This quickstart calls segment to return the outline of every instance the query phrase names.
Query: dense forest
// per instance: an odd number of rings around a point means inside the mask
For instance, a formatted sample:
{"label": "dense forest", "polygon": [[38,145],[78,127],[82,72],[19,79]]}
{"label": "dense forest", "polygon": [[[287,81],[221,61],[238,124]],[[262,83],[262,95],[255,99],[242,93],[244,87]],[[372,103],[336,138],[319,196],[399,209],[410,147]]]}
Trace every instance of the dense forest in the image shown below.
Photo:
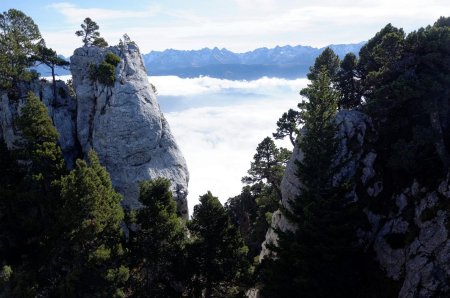
{"label": "dense forest", "polygon": [[[18,10],[12,9],[0,15],[0,93],[12,101],[26,101],[14,123],[21,133],[21,139],[11,148],[0,138],[0,297],[244,297],[249,289],[258,289],[263,297],[397,297],[400,289],[397,282],[385,276],[374,258],[371,245],[359,245],[356,231],[368,223],[364,207],[385,214],[392,214],[398,206],[389,199],[414,181],[429,189],[436,189],[441,180],[447,178],[450,161],[450,119],[449,111],[450,89],[450,18],[441,17],[432,25],[407,34],[401,29],[388,24],[363,46],[358,56],[350,53],[341,59],[329,48],[325,49],[310,68],[308,75],[311,84],[300,92],[302,99],[298,106],[284,113],[276,124],[275,139],[288,138],[303,157],[295,161],[297,179],[301,180],[300,196],[283,205],[282,179],[292,152],[278,147],[270,136],[258,145],[241,193],[227,201],[224,207],[210,191],[203,195],[188,222],[180,216],[170,186],[171,182],[163,177],[141,182],[139,195],[140,209],[132,210],[121,207],[122,197],[114,188],[109,175],[94,151],[79,157],[71,168],[67,167],[58,140],[59,136],[46,107],[27,86],[40,76],[30,68],[38,63],[53,67],[68,65],[48,48],[33,20]],[[340,155],[342,139],[337,114],[345,110],[357,111],[370,117],[377,134],[370,146],[378,155],[374,166],[384,186],[374,201],[369,195],[357,177],[334,179],[350,161]],[[271,253],[260,260],[261,246],[271,225],[272,214],[279,209],[295,230],[274,229],[279,241],[267,244]],[[85,47],[107,47],[106,41],[100,37],[98,24],[87,17],[77,33]],[[114,83],[114,70],[120,60],[111,54],[103,63],[91,69],[92,78],[105,85]],[[400,247],[413,238],[414,226],[405,234],[391,234],[390,244]],[[447,203],[427,213],[449,212]],[[446,297],[450,289],[444,287],[435,291],[437,296]],[[53,75],[54,97],[58,92]]]}

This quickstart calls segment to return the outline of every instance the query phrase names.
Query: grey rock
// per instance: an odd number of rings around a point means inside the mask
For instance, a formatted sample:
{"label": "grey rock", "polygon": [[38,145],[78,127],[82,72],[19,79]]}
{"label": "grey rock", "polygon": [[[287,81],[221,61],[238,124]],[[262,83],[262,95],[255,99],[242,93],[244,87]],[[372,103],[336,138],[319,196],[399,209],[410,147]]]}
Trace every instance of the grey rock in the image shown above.
{"label": "grey rock", "polygon": [[[172,182],[172,186],[179,209],[184,218],[188,218],[187,198],[187,190],[189,175],[185,161],[172,135],[168,124],[161,112],[153,90],[149,82],[139,50],[135,44],[131,43],[120,47],[111,47],[104,49],[93,47],[84,47],[76,49],[71,59],[71,70],[78,104],[77,121],[77,135],[84,155],[92,148],[96,151],[102,164],[106,167],[110,175],[114,186],[124,197],[123,204],[128,208],[134,209],[141,207],[138,201],[139,185],[140,181],[162,177],[168,178]],[[104,85],[92,78],[89,72],[91,65],[99,65],[109,51],[117,55],[122,59],[116,68],[115,77],[115,83],[111,86]]]}
{"label": "grey rock", "polygon": [[[337,114],[336,119],[339,128],[338,133],[340,140],[340,149],[336,162],[347,161],[344,166],[339,173],[334,177],[332,182],[336,184],[356,174],[357,165],[364,152],[362,147],[364,143],[366,132],[373,129],[370,119],[364,114],[360,112],[344,110]],[[297,166],[296,161],[303,159],[303,152],[295,145],[291,158],[288,163],[281,183],[282,203],[284,207],[289,208],[289,202],[293,200],[300,194],[301,182],[296,175]],[[277,236],[273,228],[278,228],[284,231],[289,230],[294,230],[295,228],[282,214],[279,210],[273,213],[271,224],[271,228],[268,229],[265,240],[262,245],[259,259],[261,260],[266,257],[273,254],[267,247],[268,243],[277,243]],[[356,142],[357,145],[353,145],[354,149],[350,150],[348,142]],[[376,155],[370,158],[376,159]]]}
{"label": "grey rock", "polygon": [[[138,48],[132,43],[125,46],[102,49],[95,47],[85,47],[76,49],[71,59],[71,68],[76,98],[71,97],[67,85],[61,81],[57,81],[57,98],[54,100],[52,84],[44,80],[37,81],[21,86],[23,96],[18,99],[10,99],[6,93],[0,93],[0,139],[4,139],[10,149],[21,147],[21,135],[15,124],[28,91],[34,92],[47,107],[50,116],[60,135],[59,141],[67,166],[72,169],[75,158],[86,156],[90,149],[95,149],[101,162],[107,169],[111,177],[115,189],[124,196],[123,206],[134,209],[141,207],[138,201],[139,185],[141,181],[162,177],[168,178],[172,183],[172,187],[179,210],[184,218],[188,219],[187,194],[189,175],[184,158],[175,141],[168,124],[161,111],[150,83]],[[105,86],[90,76],[90,67],[101,63],[109,51],[122,58],[115,71],[115,82],[113,86]]]}
{"label": "grey rock", "polygon": [[66,84],[62,81],[56,81],[57,94],[55,99],[53,95],[53,87],[51,82],[43,80],[35,81],[28,84],[21,86],[22,96],[17,99],[10,99],[6,93],[1,94],[0,105],[0,139],[4,139],[9,149],[16,149],[20,147],[22,138],[15,124],[15,120],[18,116],[25,102],[28,90],[32,92],[46,105],[50,117],[59,133],[59,143],[62,150],[65,161],[68,167],[72,168],[74,159],[79,155],[76,134],[76,100],[71,97]]}
{"label": "grey rock", "polygon": [[[375,133],[370,120],[366,115],[355,111],[344,111],[337,114],[337,122],[341,124],[337,134],[342,137],[337,160],[349,160],[345,167],[333,178],[334,184],[353,176],[364,187],[365,193],[360,190],[359,194],[364,196],[366,200],[388,200],[392,206],[387,213],[378,214],[367,206],[361,210],[366,216],[369,226],[357,228],[355,232],[358,238],[357,244],[368,251],[370,255],[374,254],[381,270],[387,278],[397,281],[400,285],[399,297],[438,297],[450,290],[450,241],[448,233],[448,228],[450,220],[450,190],[449,177],[441,181],[435,189],[428,189],[415,180],[411,181],[411,185],[388,198],[379,196],[383,189],[382,177],[377,172],[375,165],[377,157],[373,144]],[[282,185],[282,204],[288,207],[288,202],[296,197],[299,193],[300,182],[295,175],[295,160],[302,160],[302,154],[296,147],[286,170]],[[272,226],[277,227],[282,230],[295,229],[278,210],[272,217]],[[266,236],[266,241],[263,245],[260,259],[267,257],[276,257],[264,246],[269,242],[277,242],[277,236],[270,228]],[[393,237],[404,237],[396,245],[391,241]],[[357,193],[351,189],[348,194],[349,198]],[[359,200],[356,196],[353,200]]]}

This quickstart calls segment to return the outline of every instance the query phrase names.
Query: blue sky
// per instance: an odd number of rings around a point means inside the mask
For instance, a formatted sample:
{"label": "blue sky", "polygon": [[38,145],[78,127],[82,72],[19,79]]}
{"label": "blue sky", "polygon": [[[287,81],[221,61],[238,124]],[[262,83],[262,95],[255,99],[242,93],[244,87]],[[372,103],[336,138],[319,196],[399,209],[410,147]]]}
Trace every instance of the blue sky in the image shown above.
{"label": "blue sky", "polygon": [[89,16],[99,24],[101,33],[110,44],[116,44],[121,36],[126,33],[137,42],[143,53],[169,48],[184,49],[198,49],[204,47],[224,47],[236,51],[244,51],[265,46],[270,47],[287,44],[321,46],[333,43],[348,43],[366,40],[375,34],[381,27],[390,22],[399,27],[403,27],[407,32],[434,22],[441,15],[450,15],[450,6],[447,0],[313,0],[175,0],[156,1],[146,0],[109,1],[103,0],[97,1],[19,0],[1,0],[0,5],[1,12],[13,7],[21,10],[34,19],[50,47],[65,55],[70,55],[81,42],[74,34],[85,17]]}

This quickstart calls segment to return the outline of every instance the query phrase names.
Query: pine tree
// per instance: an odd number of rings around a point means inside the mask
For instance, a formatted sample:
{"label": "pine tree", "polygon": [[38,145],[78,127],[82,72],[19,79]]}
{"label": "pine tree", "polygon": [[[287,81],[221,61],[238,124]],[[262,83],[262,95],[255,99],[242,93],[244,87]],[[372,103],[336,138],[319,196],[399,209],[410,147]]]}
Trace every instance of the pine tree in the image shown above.
{"label": "pine tree", "polygon": [[52,77],[53,97],[53,104],[56,104],[57,96],[56,85],[55,70],[57,66],[66,67],[70,65],[70,62],[67,61],[58,56],[56,52],[50,48],[47,48],[43,40],[38,46],[36,55],[32,56],[32,60],[40,63],[36,65],[43,64],[50,68]]}
{"label": "pine tree", "polygon": [[180,297],[183,289],[181,283],[182,279],[185,247],[187,236],[184,221],[177,216],[177,206],[170,190],[170,181],[165,178],[158,178],[152,181],[141,182],[139,200],[144,206],[136,212],[136,231],[130,230],[131,246],[131,254],[133,266],[131,287],[134,297]]}
{"label": "pine tree", "polygon": [[304,123],[304,130],[299,142],[299,146],[303,153],[303,159],[299,161],[297,174],[302,184],[301,193],[288,207],[282,209],[284,216],[296,227],[295,231],[283,231],[277,228],[278,244],[269,246],[275,255],[270,258],[263,260],[262,277],[264,284],[263,297],[352,297],[350,285],[354,281],[349,278],[352,268],[350,260],[352,256],[352,235],[348,225],[351,220],[343,194],[347,188],[343,185],[336,186],[332,184],[332,177],[338,170],[333,162],[338,148],[337,130],[335,118],[337,108],[338,94],[333,91],[327,71],[323,69],[312,83],[300,93],[308,99],[299,105]]}
{"label": "pine tree", "polygon": [[55,247],[55,253],[59,255],[60,274],[59,295],[73,297],[120,297],[124,296],[123,287],[129,276],[129,269],[120,264],[124,251],[122,247],[123,233],[120,225],[124,217],[123,211],[120,205],[121,196],[113,190],[109,175],[104,167],[102,167],[95,152],[91,151],[88,156],[88,161],[77,160],[75,167],[69,174],[61,179],[61,193],[62,207],[60,212],[58,225],[61,233],[59,246]]}
{"label": "pine tree", "polygon": [[284,139],[287,135],[290,141],[293,146],[295,146],[298,133],[299,133],[299,127],[302,123],[301,117],[299,112],[290,108],[287,112],[283,113],[282,117],[276,122],[277,127],[276,132],[272,134],[275,139]]}
{"label": "pine tree", "polygon": [[189,297],[234,297],[242,293],[241,283],[248,273],[249,266],[246,260],[247,248],[244,244],[238,230],[232,223],[228,214],[217,198],[209,192],[200,197],[200,204],[194,207],[194,213],[191,222],[189,222],[188,227],[193,240],[188,249],[188,259],[191,263],[189,265],[191,276],[188,286]]}
{"label": "pine tree", "polygon": [[12,274],[10,280],[10,287],[15,295],[37,295],[48,287],[50,278],[49,265],[52,258],[50,251],[54,235],[53,230],[56,219],[56,211],[59,206],[59,189],[56,182],[65,171],[64,161],[58,143],[58,134],[49,117],[46,107],[38,100],[34,94],[30,93],[15,123],[21,134],[22,138],[19,149],[6,153],[6,165],[4,169],[12,177],[7,178],[5,194],[0,201],[1,209],[5,208],[8,213],[4,215],[0,234],[8,236],[4,240],[7,244],[4,252],[5,264],[12,267]]}
{"label": "pine tree", "polygon": [[340,62],[339,58],[334,52],[331,48],[327,47],[316,59],[314,65],[309,68],[310,72],[307,74],[307,78],[312,81],[317,79],[320,72],[324,69],[326,70],[331,81],[335,81],[334,80],[339,68]]}
{"label": "pine tree", "polygon": [[83,38],[82,39],[84,46],[90,46],[92,45],[102,47],[107,47],[108,45],[106,41],[101,37],[100,38],[100,33],[98,32],[99,28],[98,24],[90,18],[88,17],[84,19],[83,24],[81,24],[81,26],[82,30],[79,30],[74,33],[78,36]]}
{"label": "pine tree", "polygon": [[251,184],[262,182],[269,184],[281,197],[280,192],[281,192],[280,187],[281,180],[283,175],[285,166],[292,152],[284,148],[278,148],[270,137],[266,137],[262,142],[258,144],[254,158],[248,171],[249,176],[242,177],[242,183]]}
{"label": "pine tree", "polygon": [[361,101],[361,96],[362,90],[360,82],[356,77],[357,73],[357,66],[358,60],[355,54],[349,52],[340,63],[340,67],[336,75],[335,87],[339,91],[340,95],[339,104],[339,108],[343,108],[347,109],[356,107],[360,105]]}
{"label": "pine tree", "polygon": [[37,26],[31,18],[20,11],[15,9],[10,9],[0,15],[0,88],[13,93],[17,96],[19,82],[25,80],[29,80],[34,77],[28,69],[34,62],[29,58],[36,53],[37,46],[41,39],[41,35]]}

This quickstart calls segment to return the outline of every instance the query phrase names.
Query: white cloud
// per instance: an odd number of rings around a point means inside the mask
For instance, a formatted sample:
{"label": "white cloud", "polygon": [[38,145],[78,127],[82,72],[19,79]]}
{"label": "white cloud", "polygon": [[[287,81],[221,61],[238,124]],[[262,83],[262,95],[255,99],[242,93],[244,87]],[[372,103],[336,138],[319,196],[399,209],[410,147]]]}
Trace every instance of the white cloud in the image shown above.
{"label": "white cloud", "polygon": [[240,93],[248,92],[263,93],[268,93],[270,94],[277,90],[285,93],[287,88],[290,91],[298,91],[300,86],[304,86],[308,80],[304,79],[289,80],[277,78],[270,78],[264,77],[258,80],[246,81],[244,80],[240,81],[220,79],[205,77],[190,78],[184,79],[174,76],[157,76],[153,77],[149,77],[149,79],[156,87],[160,95],[165,96],[184,96],[231,91],[236,91]]}
{"label": "white cloud", "polygon": [[[200,94],[206,97],[210,94],[225,93],[230,86],[239,89],[241,98],[238,103],[226,106],[193,108],[178,112],[166,113],[165,115],[170,125],[172,131],[186,159],[190,173],[189,195],[188,200],[191,215],[193,206],[198,203],[198,197],[209,190],[223,202],[232,196],[239,194],[242,186],[240,179],[246,174],[255,153],[256,147],[265,136],[270,136],[275,129],[276,122],[283,112],[295,107],[300,100],[298,92],[301,88],[306,86],[307,80],[290,80],[269,79],[265,78],[257,81],[241,82],[203,78],[197,79],[186,79],[184,83],[185,88],[194,91],[199,90]],[[268,97],[260,100],[246,101],[246,94],[249,90],[253,90],[257,86],[263,88]],[[165,83],[167,87],[178,80],[168,77],[152,77],[151,82],[169,80]],[[198,89],[197,85],[201,85],[208,81],[208,91]],[[285,147],[292,146],[286,141],[279,143]],[[160,94],[167,94],[160,89]]]}
{"label": "white cloud", "polygon": [[86,8],[67,2],[51,4],[51,7],[64,15],[67,21],[66,25],[71,25],[69,32],[61,32],[61,26],[56,26],[47,32],[43,31],[45,37],[49,36],[49,45],[64,54],[71,53],[77,43],[72,33],[79,28],[74,24],[79,24],[86,16],[90,16],[99,23],[102,35],[111,43],[116,43],[125,31],[141,47],[143,54],[153,50],[163,50],[168,48],[183,49],[198,49],[204,47],[224,47],[236,51],[245,51],[264,46],[271,47],[284,44],[322,46],[334,43],[343,43],[358,42],[369,39],[387,23],[404,28],[408,32],[433,23],[440,15],[450,15],[449,1],[439,0],[424,1],[420,0],[364,0],[360,1],[340,0],[295,1],[291,0],[232,0],[222,4],[228,9],[218,7],[213,13],[204,11],[201,6],[181,9],[176,1],[170,4],[160,3],[143,10],[92,8]]}
{"label": "white cloud", "polygon": [[66,17],[68,22],[73,23],[79,23],[87,17],[92,17],[96,21],[113,20],[122,19],[126,19],[147,18],[155,15],[160,11],[160,7],[156,5],[150,6],[144,10],[119,10],[99,8],[82,8],[74,4],[66,2],[59,3],[53,3],[48,7],[55,9]]}

